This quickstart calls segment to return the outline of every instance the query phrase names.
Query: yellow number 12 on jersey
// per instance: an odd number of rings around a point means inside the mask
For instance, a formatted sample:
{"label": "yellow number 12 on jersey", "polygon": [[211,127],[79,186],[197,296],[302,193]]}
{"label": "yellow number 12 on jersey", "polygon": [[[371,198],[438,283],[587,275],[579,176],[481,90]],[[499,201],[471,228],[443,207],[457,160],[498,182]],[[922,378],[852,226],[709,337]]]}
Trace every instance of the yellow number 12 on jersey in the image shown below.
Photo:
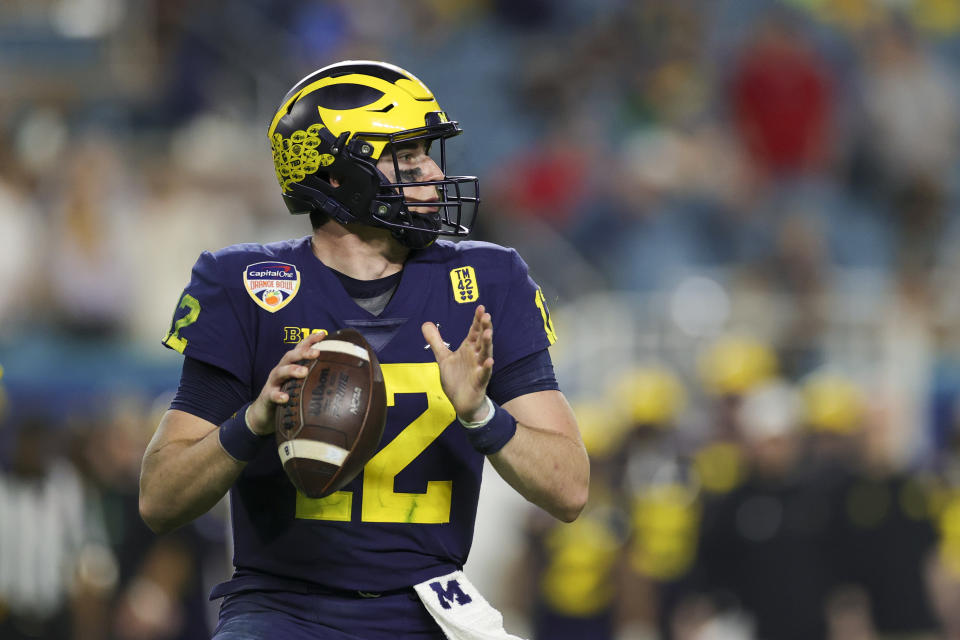
{"label": "yellow number 12 on jersey", "polygon": [[[385,383],[388,407],[395,405],[397,394],[426,394],[427,408],[369,461],[363,471],[361,522],[432,524],[449,522],[451,505],[452,480],[428,481],[425,493],[404,493],[394,491],[394,478],[418,457],[444,430],[456,417],[455,411],[443,391],[440,382],[438,365],[434,363],[381,363]],[[296,518],[340,521],[349,521],[351,517],[353,493],[346,491],[340,491],[321,499],[310,499],[298,492],[296,507]]]}

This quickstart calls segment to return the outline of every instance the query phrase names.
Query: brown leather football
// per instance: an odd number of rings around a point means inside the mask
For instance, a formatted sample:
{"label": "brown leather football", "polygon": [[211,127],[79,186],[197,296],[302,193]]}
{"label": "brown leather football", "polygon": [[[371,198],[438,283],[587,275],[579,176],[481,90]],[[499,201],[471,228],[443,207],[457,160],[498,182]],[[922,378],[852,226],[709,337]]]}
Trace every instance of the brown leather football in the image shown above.
{"label": "brown leather football", "polygon": [[316,360],[300,362],[310,367],[304,379],[290,379],[282,388],[289,396],[288,403],[276,411],[276,439],[279,454],[286,474],[299,491],[311,498],[324,497],[340,489],[356,477],[378,448],[386,418],[386,396],[383,376],[375,353],[360,333],[352,329],[342,329],[314,345],[321,352]]}

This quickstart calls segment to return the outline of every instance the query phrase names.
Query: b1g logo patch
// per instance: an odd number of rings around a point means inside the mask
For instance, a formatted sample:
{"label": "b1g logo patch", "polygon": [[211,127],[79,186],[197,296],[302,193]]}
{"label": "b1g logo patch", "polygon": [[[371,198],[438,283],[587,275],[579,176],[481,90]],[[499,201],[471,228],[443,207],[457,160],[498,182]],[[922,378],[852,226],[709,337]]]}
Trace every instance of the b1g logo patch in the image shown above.
{"label": "b1g logo patch", "polygon": [[450,276],[455,300],[459,303],[467,303],[476,301],[478,298],[478,289],[476,277],[473,267],[469,266],[465,266],[454,269],[450,271]]}
{"label": "b1g logo patch", "polygon": [[294,344],[298,343],[310,335],[316,333],[329,333],[324,329],[312,329],[308,327],[299,327],[285,326],[283,329],[283,342],[287,344]]}
{"label": "b1g logo patch", "polygon": [[267,261],[252,264],[245,267],[243,275],[243,280],[246,290],[256,304],[267,311],[272,313],[281,309],[291,302],[298,292],[300,284],[300,274],[294,265],[286,263]]}

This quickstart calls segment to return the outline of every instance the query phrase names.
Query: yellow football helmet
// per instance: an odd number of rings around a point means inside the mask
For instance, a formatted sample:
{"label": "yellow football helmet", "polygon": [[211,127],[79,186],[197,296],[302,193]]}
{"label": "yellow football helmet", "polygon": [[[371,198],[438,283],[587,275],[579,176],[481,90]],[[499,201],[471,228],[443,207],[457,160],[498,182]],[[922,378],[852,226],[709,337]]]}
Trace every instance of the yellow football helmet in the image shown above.
{"label": "yellow football helmet", "polygon": [[591,457],[603,458],[614,452],[622,443],[628,427],[626,416],[608,403],[600,401],[576,401],[572,406],[586,450]]}
{"label": "yellow football helmet", "polygon": [[752,337],[728,335],[720,338],[709,346],[699,357],[698,366],[699,374],[706,390],[719,395],[731,394],[740,395],[773,377],[777,371],[777,357],[772,347],[760,340]]}
{"label": "yellow football helmet", "polygon": [[686,392],[680,380],[673,372],[662,366],[656,365],[637,366],[624,374],[614,386],[613,393],[614,400],[626,413],[633,423],[661,427],[669,427],[678,414],[683,410],[686,402]]}
{"label": "yellow football helmet", "polygon": [[843,434],[851,434],[859,428],[866,411],[866,400],[860,387],[851,379],[837,373],[819,372],[811,375],[804,382],[801,388],[806,424],[815,431]]}
{"label": "yellow football helmet", "polygon": [[[419,79],[397,66],[377,61],[343,61],[320,69],[301,80],[286,94],[268,129],[275,169],[285,203],[292,214],[321,213],[344,224],[356,223],[389,228],[403,244],[415,248],[427,247],[439,235],[463,237],[470,233],[479,207],[478,179],[470,176],[446,177],[445,140],[463,132],[458,123],[449,120],[429,89]],[[395,144],[424,140],[429,151],[432,141],[439,141],[439,162],[444,179],[420,182],[416,186],[433,186],[438,190],[437,214],[425,214],[410,210],[417,204],[406,200],[401,187],[410,186],[400,176]],[[397,182],[389,181],[376,164],[386,149],[392,153]]]}

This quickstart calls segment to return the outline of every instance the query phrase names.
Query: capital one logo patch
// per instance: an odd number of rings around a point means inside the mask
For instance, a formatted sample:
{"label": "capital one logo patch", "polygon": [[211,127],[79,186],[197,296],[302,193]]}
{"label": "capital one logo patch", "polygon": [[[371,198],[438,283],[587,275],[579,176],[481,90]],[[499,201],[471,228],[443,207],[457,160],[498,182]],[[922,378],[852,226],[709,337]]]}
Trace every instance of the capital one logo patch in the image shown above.
{"label": "capital one logo patch", "polygon": [[450,609],[453,602],[462,606],[472,602],[472,598],[462,590],[457,580],[449,580],[445,590],[439,581],[429,582],[429,587],[437,594],[439,603],[444,609]]}
{"label": "capital one logo patch", "polygon": [[300,273],[293,264],[279,262],[260,262],[245,266],[243,274],[243,281],[246,290],[256,304],[267,311],[273,313],[281,309],[291,302],[298,292],[300,284]]}

